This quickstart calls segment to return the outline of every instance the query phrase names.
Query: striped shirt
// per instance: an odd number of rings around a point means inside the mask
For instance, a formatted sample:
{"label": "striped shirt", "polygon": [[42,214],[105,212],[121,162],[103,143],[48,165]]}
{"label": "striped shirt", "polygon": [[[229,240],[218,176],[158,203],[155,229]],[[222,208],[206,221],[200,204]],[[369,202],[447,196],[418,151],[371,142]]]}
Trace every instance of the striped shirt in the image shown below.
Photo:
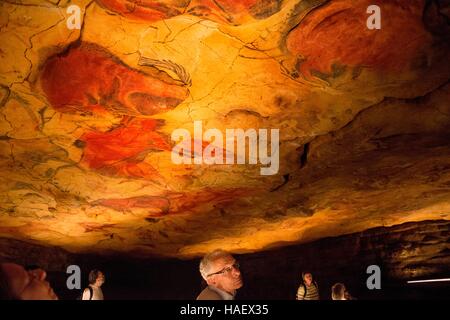
{"label": "striped shirt", "polygon": [[[319,294],[317,286],[313,283],[308,287],[304,284],[301,284],[298,289],[297,294],[297,300],[319,300]],[[306,290],[306,295],[305,292],[305,288]]]}

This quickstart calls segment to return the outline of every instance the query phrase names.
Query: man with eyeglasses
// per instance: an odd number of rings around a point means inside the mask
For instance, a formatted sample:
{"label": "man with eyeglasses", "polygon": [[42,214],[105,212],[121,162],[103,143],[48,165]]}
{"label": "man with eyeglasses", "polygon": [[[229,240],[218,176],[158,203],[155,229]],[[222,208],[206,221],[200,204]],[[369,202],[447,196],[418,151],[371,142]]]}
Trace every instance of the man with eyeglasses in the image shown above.
{"label": "man with eyeglasses", "polygon": [[241,274],[239,269],[239,265],[230,253],[220,249],[218,249],[208,254],[201,260],[199,268],[202,276],[208,285],[198,296],[196,300],[234,300],[237,289],[241,288],[243,284]]}

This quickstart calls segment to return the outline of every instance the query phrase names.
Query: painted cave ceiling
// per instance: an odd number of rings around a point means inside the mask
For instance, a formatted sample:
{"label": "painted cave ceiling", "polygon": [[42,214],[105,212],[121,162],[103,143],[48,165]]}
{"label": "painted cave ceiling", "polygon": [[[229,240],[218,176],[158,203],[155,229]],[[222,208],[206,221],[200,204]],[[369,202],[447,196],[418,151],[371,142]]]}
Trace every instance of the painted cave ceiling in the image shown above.
{"label": "painted cave ceiling", "polygon": [[[0,2],[0,237],[67,249],[72,252],[121,253],[140,256],[154,255],[192,257],[218,247],[237,252],[250,252],[291,243],[299,243],[413,221],[450,219],[450,66],[449,62],[450,8],[449,1],[403,0],[215,0],[171,0],[167,1],[105,0],[88,1],[46,0],[4,0]],[[193,133],[195,123],[200,123],[204,132],[211,128],[224,135],[227,129],[279,130],[279,167],[275,174],[261,175],[261,162],[240,164],[174,163],[171,155],[176,142],[171,137],[175,129],[183,128]],[[367,28],[368,6],[377,4],[381,10],[381,29]],[[202,154],[214,140],[193,134],[187,144]],[[81,29],[68,27],[70,5],[81,8]],[[215,152],[230,152],[216,139]]]}

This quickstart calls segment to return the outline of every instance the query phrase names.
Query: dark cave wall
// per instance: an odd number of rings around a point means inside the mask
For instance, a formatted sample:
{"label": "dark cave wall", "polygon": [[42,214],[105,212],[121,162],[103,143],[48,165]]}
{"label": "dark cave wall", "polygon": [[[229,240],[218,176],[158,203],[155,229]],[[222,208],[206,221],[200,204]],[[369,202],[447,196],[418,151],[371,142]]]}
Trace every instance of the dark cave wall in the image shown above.
{"label": "dark cave wall", "polygon": [[[294,299],[302,270],[309,270],[313,273],[319,285],[321,297],[326,300],[331,298],[331,286],[337,282],[344,282],[351,294],[357,298],[366,299],[389,299],[403,297],[413,298],[425,294],[423,290],[414,290],[404,282],[408,280],[445,276],[450,270],[450,223],[446,221],[428,221],[419,223],[409,223],[389,228],[380,228],[370,229],[364,232],[344,236],[324,239],[311,243],[247,255],[241,257],[244,275],[248,286],[240,292],[239,297],[245,299],[255,298],[260,299],[268,298],[277,299]],[[382,278],[382,290],[367,290],[366,281],[369,276],[366,272],[367,266],[375,264],[381,268]],[[436,292],[441,289],[435,286]]]}
{"label": "dark cave wall", "polygon": [[[387,228],[382,227],[339,237],[322,239],[312,243],[272,249],[264,252],[235,255],[239,261],[244,279],[244,287],[238,291],[237,299],[294,299],[302,270],[310,270],[318,282],[322,299],[330,299],[330,287],[337,282],[345,283],[350,293],[358,299],[412,299],[427,298],[450,299],[450,287],[449,283],[425,285],[407,285],[406,280],[421,279],[435,277],[448,277],[450,270],[450,221],[426,221],[418,223],[408,223]],[[137,260],[124,257],[78,256],[56,249],[32,247],[22,244],[26,249],[20,249],[20,243],[1,240],[2,249],[1,261],[17,261],[23,264],[38,264],[50,270],[49,279],[61,299],[75,299],[79,291],[69,291],[65,286],[66,274],[64,273],[66,265],[74,263],[80,265],[85,283],[89,269],[99,268],[105,271],[107,279],[104,288],[105,299],[195,299],[202,287],[202,283],[198,270],[198,260],[179,260],[175,259],[159,260]],[[368,290],[366,286],[366,267],[373,264],[380,266],[382,274],[381,290]],[[7,246],[13,244],[15,249]]]}

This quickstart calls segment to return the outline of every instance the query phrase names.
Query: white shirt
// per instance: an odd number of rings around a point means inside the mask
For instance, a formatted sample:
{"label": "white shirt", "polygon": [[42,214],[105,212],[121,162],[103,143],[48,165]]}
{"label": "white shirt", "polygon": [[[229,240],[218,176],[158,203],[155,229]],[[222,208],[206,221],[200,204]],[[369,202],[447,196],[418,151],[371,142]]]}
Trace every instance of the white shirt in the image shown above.
{"label": "white shirt", "polygon": [[100,287],[95,287],[91,285],[88,286],[93,289],[93,295],[92,299],[90,297],[90,290],[87,288],[85,289],[83,293],[82,300],[100,300],[104,300],[103,292],[102,291]]}

